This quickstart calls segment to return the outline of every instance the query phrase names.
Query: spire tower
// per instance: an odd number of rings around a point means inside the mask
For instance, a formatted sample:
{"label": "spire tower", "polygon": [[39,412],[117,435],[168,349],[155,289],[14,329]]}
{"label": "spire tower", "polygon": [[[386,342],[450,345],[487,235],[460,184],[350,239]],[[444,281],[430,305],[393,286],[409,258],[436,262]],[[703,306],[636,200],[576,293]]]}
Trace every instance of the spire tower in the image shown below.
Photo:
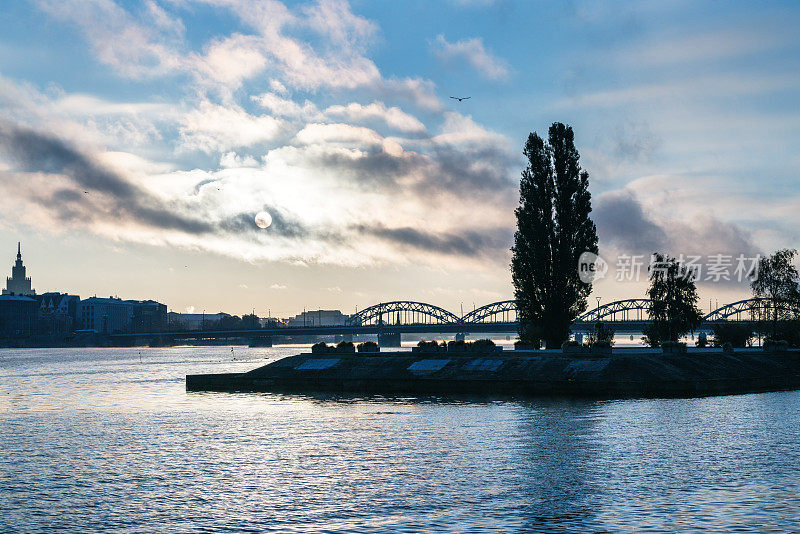
{"label": "spire tower", "polygon": [[31,279],[26,276],[26,269],[23,263],[21,255],[21,242],[18,242],[18,248],[16,260],[12,270],[12,276],[7,278],[6,289],[2,290],[2,294],[27,295],[35,295],[35,291],[31,288]]}

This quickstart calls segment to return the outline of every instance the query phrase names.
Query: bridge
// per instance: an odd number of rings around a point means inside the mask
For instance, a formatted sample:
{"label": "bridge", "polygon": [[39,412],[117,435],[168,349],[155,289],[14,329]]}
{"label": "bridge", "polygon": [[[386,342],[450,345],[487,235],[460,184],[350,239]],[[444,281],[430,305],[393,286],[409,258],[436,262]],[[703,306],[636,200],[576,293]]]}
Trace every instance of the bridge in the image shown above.
{"label": "bridge", "polygon": [[[460,339],[469,334],[516,334],[518,325],[516,304],[514,300],[504,300],[485,305],[459,316],[443,308],[431,304],[412,301],[393,301],[380,303],[366,308],[349,317],[344,325],[290,327],[268,327],[257,330],[195,330],[175,332],[158,332],[131,334],[117,334],[109,337],[119,342],[131,342],[135,339],[163,339],[170,343],[181,340],[202,339],[247,338],[269,345],[273,337],[378,335],[383,344],[399,346],[401,334],[436,334],[453,335]],[[640,333],[649,323],[650,299],[625,299],[615,301],[587,310],[574,321],[571,328],[573,333],[587,333],[593,330],[600,320],[620,334]],[[710,332],[716,324],[744,324],[764,319],[771,306],[771,300],[762,298],[750,298],[723,305],[704,316],[697,332]],[[784,310],[800,313],[800,308],[780,306]]]}

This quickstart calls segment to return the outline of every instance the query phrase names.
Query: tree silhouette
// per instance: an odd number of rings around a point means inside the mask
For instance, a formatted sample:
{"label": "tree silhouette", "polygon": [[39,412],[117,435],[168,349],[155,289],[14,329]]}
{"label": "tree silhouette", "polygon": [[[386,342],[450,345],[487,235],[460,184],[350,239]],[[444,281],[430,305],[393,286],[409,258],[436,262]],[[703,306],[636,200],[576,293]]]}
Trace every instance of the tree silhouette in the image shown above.
{"label": "tree silhouette", "polygon": [[240,326],[241,329],[246,330],[256,330],[261,329],[261,325],[258,317],[254,314],[247,314],[242,316]]}
{"label": "tree silhouette", "polygon": [[591,291],[591,284],[582,282],[579,277],[578,260],[581,254],[587,251],[597,253],[597,230],[589,215],[591,211],[591,196],[588,190],[588,173],[581,170],[572,128],[557,122],[550,127],[547,145],[535,132],[529,135],[523,153],[529,161],[521,176],[519,205],[515,211],[517,222],[511,267],[519,321],[519,334],[521,342],[537,344],[543,339],[548,348],[557,347],[569,337],[569,327],[576,317],[586,309],[586,300]]}
{"label": "tree silhouette", "polygon": [[651,302],[650,313],[651,325],[644,329],[645,337],[649,345],[656,346],[666,341],[675,342],[681,337],[697,328],[702,320],[702,314],[697,305],[699,298],[692,274],[674,258],[656,252],[650,267],[650,287],[647,292]]}

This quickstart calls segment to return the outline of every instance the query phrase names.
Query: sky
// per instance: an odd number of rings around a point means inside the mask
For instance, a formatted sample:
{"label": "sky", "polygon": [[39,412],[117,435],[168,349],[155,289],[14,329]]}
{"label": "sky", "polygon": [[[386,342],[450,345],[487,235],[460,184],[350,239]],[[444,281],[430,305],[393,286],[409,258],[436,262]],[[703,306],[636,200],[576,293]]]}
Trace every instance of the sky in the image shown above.
{"label": "sky", "polygon": [[[590,302],[644,297],[647,259],[640,280],[629,280],[631,258],[661,251],[677,256],[701,255],[702,265],[730,263],[729,280],[714,275],[699,279],[702,309],[749,296],[748,284],[735,280],[736,260],[798,245],[800,202],[800,6],[795,2],[515,2],[504,0],[455,0],[436,2],[185,0],[118,2],[108,0],[4,2],[0,15],[0,267],[10,271],[19,241],[36,290],[160,300],[172,310],[289,316],[307,309],[340,309],[347,313],[386,300],[419,300],[457,312],[513,296],[509,268],[524,142],[531,131],[543,135],[556,120],[573,126],[583,169],[589,173],[595,220],[609,275],[597,282]],[[260,230],[253,221],[259,211],[271,213],[272,226]]]}

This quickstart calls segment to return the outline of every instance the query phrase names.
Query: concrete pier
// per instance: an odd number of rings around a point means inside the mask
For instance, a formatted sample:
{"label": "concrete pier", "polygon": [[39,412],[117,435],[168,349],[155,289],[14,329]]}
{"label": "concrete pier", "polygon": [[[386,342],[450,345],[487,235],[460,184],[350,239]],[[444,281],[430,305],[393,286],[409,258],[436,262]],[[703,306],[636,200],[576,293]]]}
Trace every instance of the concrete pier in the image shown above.
{"label": "concrete pier", "polygon": [[295,393],[318,392],[359,392],[383,394],[406,394],[557,395],[610,398],[625,397],[683,397],[784,390],[800,388],[800,351],[775,352],[751,351],[732,354],[715,351],[692,352],[688,354],[670,354],[625,350],[611,355],[563,354],[559,351],[505,351],[497,350],[484,353],[429,353],[413,352],[297,354],[245,373],[198,375],[187,375],[186,386],[188,391],[270,391]]}

